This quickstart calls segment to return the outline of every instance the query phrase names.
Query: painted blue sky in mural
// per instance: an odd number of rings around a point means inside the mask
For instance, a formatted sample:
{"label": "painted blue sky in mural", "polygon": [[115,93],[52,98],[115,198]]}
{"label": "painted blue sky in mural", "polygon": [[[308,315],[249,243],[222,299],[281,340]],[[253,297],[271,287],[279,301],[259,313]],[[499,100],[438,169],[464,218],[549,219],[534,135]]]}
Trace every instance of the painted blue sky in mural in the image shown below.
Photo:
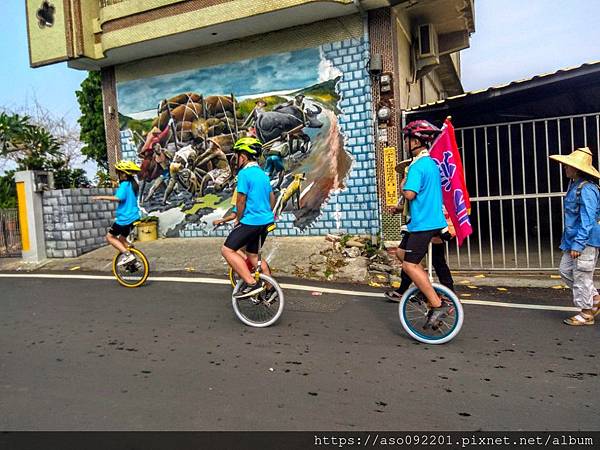
{"label": "painted blue sky in mural", "polygon": [[119,109],[125,116],[156,108],[157,104],[162,100],[184,92],[194,92],[206,95],[222,94],[227,95],[233,92],[238,97],[277,91],[285,91],[299,89],[318,83],[323,75],[320,71],[323,67],[319,48],[312,48],[249,59],[227,64],[124,82],[117,85]]}

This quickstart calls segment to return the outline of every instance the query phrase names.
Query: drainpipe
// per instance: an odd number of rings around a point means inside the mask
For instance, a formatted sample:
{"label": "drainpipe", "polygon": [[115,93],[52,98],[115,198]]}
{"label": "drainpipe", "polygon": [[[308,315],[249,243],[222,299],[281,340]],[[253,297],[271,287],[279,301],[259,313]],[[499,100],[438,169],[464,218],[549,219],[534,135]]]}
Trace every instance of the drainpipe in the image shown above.
{"label": "drainpipe", "polygon": [[[363,42],[368,39],[368,13],[361,4],[360,0],[353,0],[354,5],[361,16],[363,25]],[[378,137],[376,119],[376,111],[373,111],[374,125],[374,148],[377,149],[378,141]],[[380,205],[379,200],[375,203],[377,204],[377,217],[379,217],[380,225],[382,224],[382,213]],[[372,245],[380,244],[380,249],[383,244],[383,240],[377,243],[377,236],[372,234],[371,237],[371,241]],[[364,58],[368,61],[370,61],[370,49],[367,48],[364,52]],[[382,231],[381,227],[379,231],[382,236]]]}

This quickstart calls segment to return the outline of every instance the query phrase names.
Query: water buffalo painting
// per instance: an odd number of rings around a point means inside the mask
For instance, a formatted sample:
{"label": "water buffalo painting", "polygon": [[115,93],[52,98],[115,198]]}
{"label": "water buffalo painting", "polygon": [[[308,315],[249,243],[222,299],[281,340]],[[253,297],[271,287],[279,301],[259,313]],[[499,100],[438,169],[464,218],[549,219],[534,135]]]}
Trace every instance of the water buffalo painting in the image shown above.
{"label": "water buffalo painting", "polygon": [[296,228],[304,230],[314,225],[332,193],[343,190],[353,161],[344,148],[345,137],[340,132],[337,88],[341,75],[331,68],[331,63],[323,60],[322,53],[317,48],[300,50],[206,68],[117,83],[118,100],[122,130],[129,130],[138,153],[123,156],[137,158],[147,168],[139,199],[140,205],[147,213],[159,216],[162,231],[169,236],[183,236],[186,229],[202,230],[210,235],[213,220],[222,216],[230,209],[236,181],[236,157],[232,150],[234,140],[247,135],[257,136],[265,147],[259,163],[268,175],[279,202],[279,219],[291,221]]}

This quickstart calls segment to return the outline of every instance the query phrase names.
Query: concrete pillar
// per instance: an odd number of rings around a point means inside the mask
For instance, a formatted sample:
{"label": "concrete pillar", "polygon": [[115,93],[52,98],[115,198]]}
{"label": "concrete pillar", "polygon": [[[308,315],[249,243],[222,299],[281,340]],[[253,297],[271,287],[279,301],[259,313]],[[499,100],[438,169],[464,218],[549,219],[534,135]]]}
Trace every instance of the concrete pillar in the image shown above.
{"label": "concrete pillar", "polygon": [[116,180],[116,174],[114,166],[122,157],[122,151],[121,147],[116,86],[116,79],[114,66],[101,68],[102,91],[104,118],[107,154],[109,165],[109,172]]}
{"label": "concrete pillar", "polygon": [[22,245],[22,257],[25,262],[36,263],[43,261],[46,257],[45,241],[42,205],[42,191],[52,187],[53,183],[52,173],[33,171],[21,171],[15,173],[15,178],[17,190],[19,219]]}

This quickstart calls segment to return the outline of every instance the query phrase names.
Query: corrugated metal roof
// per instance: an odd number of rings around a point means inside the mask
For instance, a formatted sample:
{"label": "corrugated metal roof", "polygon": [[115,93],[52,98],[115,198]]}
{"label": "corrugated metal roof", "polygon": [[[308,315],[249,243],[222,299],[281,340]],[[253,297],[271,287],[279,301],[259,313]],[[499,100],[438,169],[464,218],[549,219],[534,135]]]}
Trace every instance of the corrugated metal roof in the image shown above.
{"label": "corrugated metal roof", "polygon": [[410,108],[405,110],[405,112],[420,111],[435,106],[441,105],[458,99],[482,95],[488,93],[490,94],[495,91],[501,91],[513,87],[528,87],[525,85],[541,80],[545,82],[552,82],[554,77],[558,79],[566,75],[572,76],[577,75],[577,71],[582,71],[589,68],[596,68],[600,71],[600,61],[595,61],[582,64],[579,66],[560,69],[556,71],[537,75],[529,78],[514,81],[478,90],[470,91],[441,100],[431,102]]}

